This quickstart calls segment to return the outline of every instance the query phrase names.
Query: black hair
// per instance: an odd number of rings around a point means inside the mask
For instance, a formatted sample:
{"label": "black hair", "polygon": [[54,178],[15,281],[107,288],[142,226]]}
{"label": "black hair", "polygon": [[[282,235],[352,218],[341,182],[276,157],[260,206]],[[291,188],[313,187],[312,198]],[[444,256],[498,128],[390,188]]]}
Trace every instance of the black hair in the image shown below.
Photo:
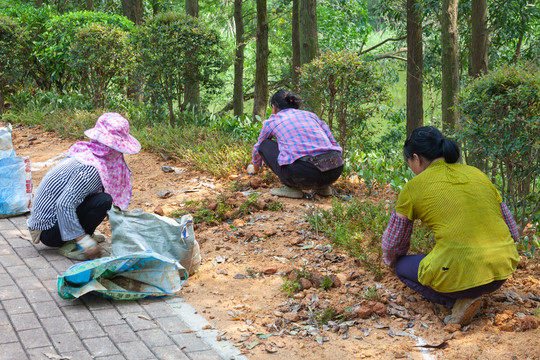
{"label": "black hair", "polygon": [[300,105],[301,105],[302,101],[298,96],[294,94],[290,91],[283,89],[279,89],[271,98],[270,104],[276,107],[281,110],[288,109],[288,108],[299,109]]}
{"label": "black hair", "polygon": [[440,131],[434,127],[430,126],[424,126],[414,130],[404,144],[403,153],[406,159],[412,158],[414,153],[430,161],[443,156],[447,163],[456,163],[460,156],[460,150],[457,144],[452,140],[444,137]]}

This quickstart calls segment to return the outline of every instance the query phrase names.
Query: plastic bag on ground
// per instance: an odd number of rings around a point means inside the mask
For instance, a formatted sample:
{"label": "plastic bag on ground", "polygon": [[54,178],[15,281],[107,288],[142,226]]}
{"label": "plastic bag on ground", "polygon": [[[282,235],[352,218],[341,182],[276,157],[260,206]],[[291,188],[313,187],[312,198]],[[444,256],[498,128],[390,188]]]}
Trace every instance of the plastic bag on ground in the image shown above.
{"label": "plastic bag on ground", "polygon": [[145,212],[139,209],[131,211],[123,211],[114,206],[109,213],[111,229],[112,256],[119,256],[135,252],[149,250],[179,262],[191,276],[200,265],[201,261],[199,244],[196,240],[193,225],[193,219],[191,215],[185,215],[178,219],[174,219]]}
{"label": "plastic bag on ground", "polygon": [[30,209],[32,198],[32,192],[31,167],[29,157],[7,157],[0,160],[0,218],[14,216],[27,213]]}
{"label": "plastic bag on ground", "polygon": [[73,265],[62,275],[58,277],[57,287],[59,295],[65,299],[74,299],[88,293],[93,293],[109,299],[120,300],[132,300],[149,297],[158,297],[172,295],[180,290],[182,283],[178,272],[183,272],[187,279],[187,272],[177,262],[150,251],[146,251],[118,257],[108,257],[87,261]]}

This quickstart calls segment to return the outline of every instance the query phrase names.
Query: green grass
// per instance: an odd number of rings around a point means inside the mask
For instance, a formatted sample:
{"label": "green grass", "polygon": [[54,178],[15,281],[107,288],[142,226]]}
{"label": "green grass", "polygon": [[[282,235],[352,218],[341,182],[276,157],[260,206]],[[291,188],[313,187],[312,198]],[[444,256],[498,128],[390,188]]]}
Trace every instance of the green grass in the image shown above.
{"label": "green grass", "polygon": [[[211,130],[207,127],[193,124],[186,124],[180,127],[174,127],[164,124],[157,124],[150,126],[146,124],[140,124],[136,121],[130,121],[130,133],[140,141],[143,149],[164,154],[181,161],[195,170],[203,171],[218,177],[225,177],[235,172],[243,171],[246,165],[250,163],[251,159],[252,142],[246,140],[236,139],[229,133],[217,130]],[[62,137],[76,139],[83,139],[85,130],[94,126],[97,119],[105,110],[96,110],[92,111],[60,109],[54,110],[28,109],[11,111],[4,116],[3,121],[28,125],[42,125],[46,131],[55,131]]]}

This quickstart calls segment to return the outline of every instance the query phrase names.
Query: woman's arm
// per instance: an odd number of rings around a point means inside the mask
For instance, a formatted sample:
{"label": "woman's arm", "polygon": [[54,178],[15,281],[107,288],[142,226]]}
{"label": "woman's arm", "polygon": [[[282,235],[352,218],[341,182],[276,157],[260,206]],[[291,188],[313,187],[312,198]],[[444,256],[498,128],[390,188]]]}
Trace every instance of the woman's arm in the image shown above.
{"label": "woman's arm", "polygon": [[405,215],[398,213],[394,210],[391,215],[388,225],[383,235],[382,240],[383,260],[389,267],[393,268],[397,259],[401,256],[406,255],[410,246],[410,239],[413,225],[413,221],[409,220]]}
{"label": "woman's arm", "polygon": [[500,205],[503,217],[503,218],[509,229],[514,242],[517,242],[519,239],[519,232],[517,224],[514,219],[510,210],[505,203],[506,202],[501,202]]}

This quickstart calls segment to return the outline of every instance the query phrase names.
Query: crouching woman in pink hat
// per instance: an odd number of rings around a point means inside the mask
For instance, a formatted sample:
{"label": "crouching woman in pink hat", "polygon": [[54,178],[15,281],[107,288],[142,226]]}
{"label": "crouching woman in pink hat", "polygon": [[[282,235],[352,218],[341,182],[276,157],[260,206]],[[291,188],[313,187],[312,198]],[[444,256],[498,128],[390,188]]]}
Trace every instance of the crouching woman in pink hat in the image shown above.
{"label": "crouching woman in pink hat", "polygon": [[90,138],[90,142],[78,142],[71,147],[66,154],[66,158],[49,171],[42,180],[35,195],[30,217],[27,223],[34,243],[40,243],[52,247],[58,247],[61,254],[71,259],[84,260],[100,257],[101,249],[97,243],[99,239],[94,234],[96,228],[105,218],[113,203],[122,209],[126,209],[130,201],[132,192],[131,173],[124,160],[123,154],[134,154],[140,151],[141,145],[129,132],[129,122],[118,113],[106,113],[99,117],[94,128],[85,131],[85,135]]}

